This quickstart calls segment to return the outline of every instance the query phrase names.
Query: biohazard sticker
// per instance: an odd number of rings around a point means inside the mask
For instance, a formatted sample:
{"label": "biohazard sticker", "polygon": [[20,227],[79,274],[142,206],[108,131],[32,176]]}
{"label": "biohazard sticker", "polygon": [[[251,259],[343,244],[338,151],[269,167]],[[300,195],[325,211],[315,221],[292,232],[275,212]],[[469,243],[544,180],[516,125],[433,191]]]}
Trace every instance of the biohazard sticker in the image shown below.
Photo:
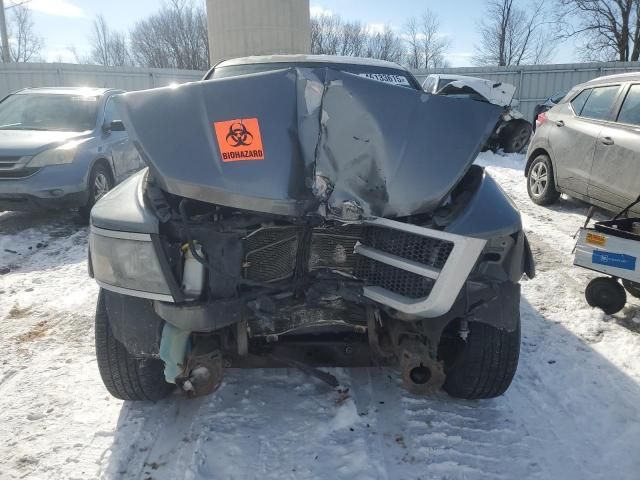
{"label": "biohazard sticker", "polygon": [[258,118],[246,118],[226,121],[214,122],[213,124],[221,156],[223,162],[229,162],[255,160],[264,160],[264,154]]}
{"label": "biohazard sticker", "polygon": [[606,245],[606,236],[600,234],[589,232],[586,235],[586,242],[593,245],[604,246]]}

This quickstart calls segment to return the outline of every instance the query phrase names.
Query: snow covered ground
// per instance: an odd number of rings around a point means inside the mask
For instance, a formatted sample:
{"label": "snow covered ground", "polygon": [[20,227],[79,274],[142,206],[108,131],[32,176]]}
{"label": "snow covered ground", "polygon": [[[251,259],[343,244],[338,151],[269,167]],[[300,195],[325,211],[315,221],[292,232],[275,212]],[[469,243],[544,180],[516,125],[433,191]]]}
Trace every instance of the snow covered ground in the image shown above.
{"label": "snow covered ground", "polygon": [[340,369],[332,371],[349,390],[348,398],[295,370],[254,370],[228,371],[224,385],[215,395],[190,401],[177,395],[156,404],[124,403],[110,397],[100,382],[93,350],[93,318],[97,289],[86,273],[87,228],[77,224],[72,214],[39,215],[0,212],[0,479],[17,478],[50,479],[205,479],[286,478],[407,479],[640,479],[640,316],[635,299],[621,313],[610,317],[588,307],[582,293],[592,273],[571,266],[572,235],[584,220],[585,205],[567,198],[549,209],[533,205],[526,196],[522,156],[481,155],[480,160],[519,206],[537,261],[538,277],[523,281],[523,339],[520,365],[512,388],[500,399],[475,402],[454,400],[442,393],[429,398],[416,398],[401,390],[395,371],[387,369]]}

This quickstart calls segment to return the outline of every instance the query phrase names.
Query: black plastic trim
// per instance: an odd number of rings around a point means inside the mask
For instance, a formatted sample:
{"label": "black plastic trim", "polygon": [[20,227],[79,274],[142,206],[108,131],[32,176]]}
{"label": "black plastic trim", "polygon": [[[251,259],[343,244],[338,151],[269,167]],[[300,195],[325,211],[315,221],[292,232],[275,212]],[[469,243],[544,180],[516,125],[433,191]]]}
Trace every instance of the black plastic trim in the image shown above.
{"label": "black plastic trim", "polygon": [[180,303],[186,300],[183,292],[176,279],[170,264],[160,236],[157,234],[150,234],[151,241],[159,262],[161,268],[171,294],[175,302]]}

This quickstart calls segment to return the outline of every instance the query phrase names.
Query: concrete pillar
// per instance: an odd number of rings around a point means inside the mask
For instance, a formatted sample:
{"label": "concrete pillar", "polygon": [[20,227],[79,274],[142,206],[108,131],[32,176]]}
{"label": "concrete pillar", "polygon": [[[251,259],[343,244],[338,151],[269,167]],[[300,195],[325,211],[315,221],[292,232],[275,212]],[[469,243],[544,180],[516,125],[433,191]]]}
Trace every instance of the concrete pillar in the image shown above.
{"label": "concrete pillar", "polygon": [[310,53],[310,23],[309,0],[206,0],[211,65],[230,58],[254,55],[277,54]]}

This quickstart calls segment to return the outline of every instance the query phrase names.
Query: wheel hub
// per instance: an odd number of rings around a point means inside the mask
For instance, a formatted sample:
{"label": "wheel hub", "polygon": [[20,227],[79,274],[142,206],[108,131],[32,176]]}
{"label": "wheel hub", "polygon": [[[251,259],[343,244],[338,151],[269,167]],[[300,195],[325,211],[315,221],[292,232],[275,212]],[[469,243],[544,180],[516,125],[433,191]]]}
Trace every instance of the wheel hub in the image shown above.
{"label": "wheel hub", "polygon": [[105,174],[100,172],[96,176],[94,182],[94,198],[96,202],[98,200],[108,192],[110,188],[109,185],[109,181]]}
{"label": "wheel hub", "polygon": [[545,192],[547,188],[548,184],[548,173],[546,165],[541,162],[533,166],[529,176],[530,189],[532,193],[536,198],[542,196]]}

